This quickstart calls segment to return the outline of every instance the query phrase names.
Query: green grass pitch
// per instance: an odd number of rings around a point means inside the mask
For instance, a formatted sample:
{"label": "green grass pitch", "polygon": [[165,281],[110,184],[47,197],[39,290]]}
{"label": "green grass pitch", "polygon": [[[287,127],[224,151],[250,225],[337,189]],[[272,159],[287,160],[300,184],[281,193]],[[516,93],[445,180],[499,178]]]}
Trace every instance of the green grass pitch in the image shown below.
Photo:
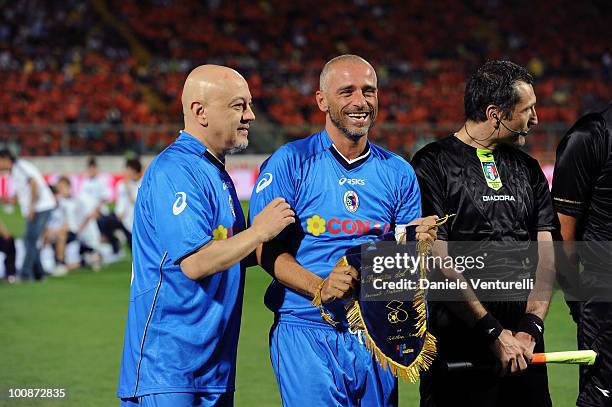
{"label": "green grass pitch", "polygon": [[[128,301],[131,265],[127,260],[103,268],[100,272],[78,271],[62,278],[49,278],[41,284],[24,284],[12,286],[0,282],[0,406],[106,406],[119,405],[115,397]],[[242,324],[238,354],[238,366],[235,401],[236,406],[263,407],[281,405],[268,354],[268,335],[273,315],[263,306],[263,295],[270,278],[261,268],[251,268],[247,272]],[[546,342],[548,351],[575,349],[575,327],[562,300],[557,295],[547,318]],[[549,369],[550,388],[555,406],[574,406],[577,392],[578,372],[577,366],[551,365]],[[68,394],[67,400],[8,400],[7,388],[65,388]],[[400,406],[418,406],[418,385],[400,383]],[[22,228],[20,219],[2,214],[2,218],[10,229],[20,233]]]}

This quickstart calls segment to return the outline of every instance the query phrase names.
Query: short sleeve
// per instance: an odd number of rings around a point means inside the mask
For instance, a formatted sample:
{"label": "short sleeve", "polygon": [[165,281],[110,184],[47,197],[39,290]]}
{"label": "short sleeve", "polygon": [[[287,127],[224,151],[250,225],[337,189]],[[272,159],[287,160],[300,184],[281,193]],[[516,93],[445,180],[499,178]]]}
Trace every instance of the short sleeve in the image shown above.
{"label": "short sleeve", "polygon": [[252,222],[255,216],[263,210],[267,204],[276,198],[281,197],[285,199],[294,209],[295,207],[295,183],[296,171],[293,167],[290,155],[286,147],[280,149],[265,161],[262,165],[251,196],[249,211],[249,221]]}
{"label": "short sleeve", "polygon": [[[413,158],[411,163],[415,171],[418,181],[420,189],[423,215],[426,216],[436,215],[440,217],[444,216],[448,213],[445,203],[445,198],[444,175],[440,167],[437,162],[436,156],[432,148],[425,147],[424,149],[419,151]],[[448,240],[448,224],[443,224],[438,229],[438,239],[443,240]]]}
{"label": "short sleeve", "polygon": [[402,225],[410,223],[414,219],[421,217],[421,196],[417,179],[414,171],[410,165],[406,163],[405,168],[405,172],[400,181],[398,195],[398,206],[396,210],[395,221],[396,225]]}
{"label": "short sleeve", "polygon": [[583,214],[590,199],[591,190],[602,167],[602,163],[605,158],[605,151],[606,145],[600,139],[602,122],[599,115],[590,115],[579,121],[566,135],[558,146],[553,180],[552,195],[555,209],[560,213],[575,217],[579,217]]}
{"label": "short sleeve", "polygon": [[153,220],[159,240],[174,263],[178,264],[186,257],[198,250],[212,239],[212,235],[214,215],[211,188],[202,182],[187,168],[158,169],[158,171],[153,177],[149,195],[152,202],[151,208]]}
{"label": "short sleeve", "polygon": [[554,230],[554,211],[548,182],[540,166],[536,160],[531,160],[530,167],[535,206],[536,210],[535,223],[534,227],[535,231],[550,231]]}

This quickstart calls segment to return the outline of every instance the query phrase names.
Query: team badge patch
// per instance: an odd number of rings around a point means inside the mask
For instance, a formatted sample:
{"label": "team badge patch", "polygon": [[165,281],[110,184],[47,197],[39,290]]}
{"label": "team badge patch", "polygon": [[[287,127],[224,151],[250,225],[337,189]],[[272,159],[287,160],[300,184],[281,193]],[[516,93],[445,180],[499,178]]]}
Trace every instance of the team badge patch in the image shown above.
{"label": "team badge patch", "polygon": [[356,212],[359,206],[359,200],[358,195],[352,190],[345,193],[343,198],[344,204],[347,210],[352,213]]}
{"label": "team badge patch", "polygon": [[490,181],[494,181],[498,180],[499,177],[495,163],[485,162],[487,163],[482,163],[483,171],[485,175],[485,178]]}
{"label": "team badge patch", "polygon": [[481,163],[483,174],[488,186],[496,191],[500,189],[503,185],[496,166],[494,159],[493,152],[489,150],[477,149],[477,155]]}

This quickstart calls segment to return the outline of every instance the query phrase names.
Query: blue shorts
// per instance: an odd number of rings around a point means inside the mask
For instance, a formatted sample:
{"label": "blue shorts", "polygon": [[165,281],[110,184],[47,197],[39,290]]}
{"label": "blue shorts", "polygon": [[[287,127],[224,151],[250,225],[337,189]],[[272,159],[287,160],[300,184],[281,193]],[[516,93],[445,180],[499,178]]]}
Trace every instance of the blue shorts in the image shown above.
{"label": "blue shorts", "polygon": [[358,335],[313,323],[305,324],[281,319],[273,328],[270,337],[270,355],[284,407],[311,406],[381,406],[386,407],[397,406],[398,402],[397,379],[389,372],[379,366],[360,339]]}
{"label": "blue shorts", "polygon": [[189,407],[193,406],[204,407],[233,407],[234,393],[163,393],[146,395],[137,398],[121,399],[120,407]]}

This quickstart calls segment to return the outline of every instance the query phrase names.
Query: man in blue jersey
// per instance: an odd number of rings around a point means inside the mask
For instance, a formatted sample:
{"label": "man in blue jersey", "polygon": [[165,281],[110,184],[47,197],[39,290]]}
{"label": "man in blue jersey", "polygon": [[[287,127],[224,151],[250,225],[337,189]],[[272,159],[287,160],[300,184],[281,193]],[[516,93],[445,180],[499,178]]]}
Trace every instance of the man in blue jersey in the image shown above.
{"label": "man in blue jersey", "polygon": [[[263,164],[250,204],[251,220],[276,196],[284,197],[296,213],[296,223],[257,250],[258,261],[275,278],[266,293],[266,304],[276,315],[270,338],[271,358],[284,406],[392,406],[397,404],[397,382],[390,372],[383,370],[373,359],[361,340],[359,333],[351,333],[347,329],[343,300],[352,295],[359,276],[353,267],[336,265],[348,248],[370,241],[390,230],[416,222],[419,239],[433,239],[435,217],[421,220],[420,194],[414,171],[402,158],[368,142],[367,135],[374,123],[378,109],[376,73],[371,65],[362,58],[354,55],[342,55],[327,62],[320,76],[320,90],[315,94],[318,106],[326,115],[325,130],[298,141],[284,145]],[[334,328],[322,319],[320,311],[310,304],[315,296],[320,296],[325,308],[339,324]]]}
{"label": "man in blue jersey", "polygon": [[275,236],[294,220],[294,214],[283,198],[273,199],[247,229],[233,183],[224,167],[225,154],[247,147],[249,123],[255,119],[248,84],[240,74],[230,68],[205,64],[192,71],[185,82],[182,97],[185,128],[174,143],[167,148],[151,163],[142,180],[135,207],[133,231],[133,268],[129,308],[118,394],[124,406],[232,406],[233,400],[236,356],[243,294],[244,266],[241,261],[259,245]]}

